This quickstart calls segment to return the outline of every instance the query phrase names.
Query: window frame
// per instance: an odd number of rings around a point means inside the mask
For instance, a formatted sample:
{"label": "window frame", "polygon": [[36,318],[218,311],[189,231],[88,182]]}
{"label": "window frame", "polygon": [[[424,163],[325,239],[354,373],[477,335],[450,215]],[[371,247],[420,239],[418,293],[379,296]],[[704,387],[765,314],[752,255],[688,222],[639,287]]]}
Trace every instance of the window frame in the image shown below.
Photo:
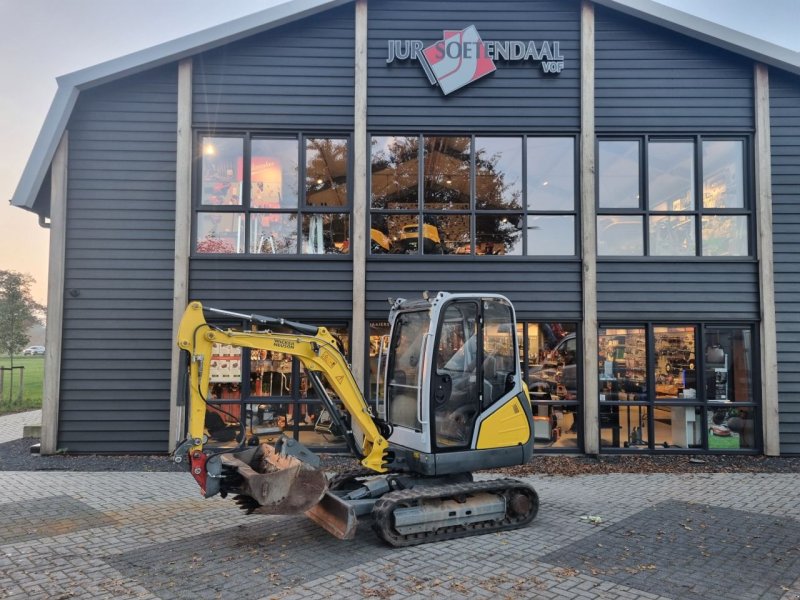
{"label": "window frame", "polygon": [[[598,345],[602,329],[626,329],[639,328],[645,330],[646,371],[645,376],[646,400],[600,400],[599,377],[598,372],[598,397],[592,400],[597,403],[599,413],[603,407],[644,407],[649,409],[683,407],[701,408],[700,422],[706,424],[709,413],[724,406],[750,409],[754,410],[754,448],[713,449],[708,446],[708,428],[703,425],[700,446],[661,448],[650,433],[655,431],[654,410],[648,410],[647,421],[648,437],[646,449],[636,450],[626,447],[600,446],[600,452],[610,454],[653,453],[659,450],[661,454],[695,454],[699,452],[711,454],[761,454],[764,442],[761,427],[763,416],[763,406],[761,394],[761,374],[760,333],[757,321],[675,321],[651,319],[631,322],[603,321],[598,322]],[[747,329],[751,332],[752,350],[750,369],[752,390],[750,402],[724,402],[706,398],[706,364],[705,353],[701,351],[706,345],[706,328]],[[695,328],[695,368],[697,389],[696,398],[656,398],[655,376],[656,357],[655,346],[655,328],[664,326],[691,327]],[[599,344],[594,353],[599,353]]]}
{"label": "window frame", "polygon": [[[574,262],[581,262],[580,175],[580,160],[578,134],[559,132],[534,134],[503,132],[486,132],[463,134],[456,132],[411,132],[376,130],[368,133],[368,148],[372,147],[371,141],[376,137],[397,137],[416,138],[418,146],[417,205],[416,210],[382,209],[372,208],[372,151],[368,152],[367,195],[367,227],[371,229],[373,215],[408,215],[416,217],[418,224],[417,242],[419,251],[414,254],[372,254],[370,244],[371,235],[365,235],[367,260],[390,261],[399,259],[417,261],[443,260],[454,261],[476,260]],[[424,151],[426,137],[470,137],[470,204],[468,209],[448,210],[426,210],[424,198],[425,160]],[[566,138],[573,141],[573,210],[529,210],[528,205],[528,194],[527,141],[531,138]],[[520,140],[521,148],[522,197],[520,209],[476,209],[476,160],[475,151],[477,138],[515,138]],[[470,217],[470,254],[424,254],[422,250],[425,215],[445,216],[466,215]],[[527,229],[529,216],[571,216],[573,220],[573,255],[528,255]],[[477,217],[497,215],[521,216],[522,251],[520,255],[493,255],[476,253],[476,239]]]}
{"label": "window frame", "polygon": [[[594,141],[598,167],[595,174],[595,201],[596,222],[602,216],[636,216],[642,218],[642,255],[600,255],[598,238],[597,259],[601,261],[718,261],[756,262],[756,225],[754,216],[756,205],[754,184],[753,137],[747,134],[723,134],[717,133],[699,134],[599,134]],[[691,211],[658,211],[650,208],[649,155],[649,142],[691,142],[693,146],[693,163],[694,175],[693,190],[695,206]],[[604,208],[600,206],[600,175],[599,160],[601,142],[626,141],[637,142],[639,146],[639,206],[635,208]],[[705,208],[704,201],[703,142],[714,142],[719,141],[742,142],[742,166],[743,206],[739,208]],[[702,221],[704,216],[744,216],[747,220],[747,254],[739,256],[707,256],[703,254]],[[652,255],[650,245],[650,218],[655,216],[673,217],[678,216],[690,216],[694,219],[695,253],[687,255]]]}
{"label": "window frame", "polygon": [[[315,130],[289,132],[233,129],[199,129],[194,131],[192,171],[192,210],[190,259],[231,260],[306,260],[311,259],[352,261],[354,168],[353,163],[353,137],[351,132],[322,132]],[[297,170],[298,199],[296,208],[251,208],[251,175],[252,143],[259,140],[296,140],[298,145]],[[347,149],[347,194],[346,205],[339,207],[317,207],[306,205],[306,141],[316,138],[339,139],[345,141]],[[243,140],[242,199],[241,205],[202,205],[203,161],[203,140],[208,137],[237,138]],[[242,214],[244,219],[244,253],[209,253],[197,252],[198,218],[199,213]],[[250,251],[251,239],[250,217],[259,214],[287,214],[296,216],[297,249],[294,253],[280,254],[255,253]],[[335,254],[308,254],[303,252],[303,218],[310,214],[334,214],[346,216],[348,220],[348,237],[350,248],[347,253]]]}

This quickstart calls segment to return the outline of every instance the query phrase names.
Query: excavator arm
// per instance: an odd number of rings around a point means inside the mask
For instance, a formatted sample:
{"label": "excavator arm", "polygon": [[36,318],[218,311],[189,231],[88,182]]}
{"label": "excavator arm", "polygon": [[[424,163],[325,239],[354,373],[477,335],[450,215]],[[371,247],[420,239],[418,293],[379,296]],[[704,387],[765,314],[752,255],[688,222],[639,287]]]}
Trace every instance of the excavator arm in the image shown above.
{"label": "excavator arm", "polygon": [[[377,473],[386,472],[388,440],[381,432],[354,378],[347,362],[338,349],[336,340],[325,328],[257,315],[246,315],[208,308],[204,309],[200,302],[191,302],[184,313],[178,331],[178,346],[189,354],[188,426],[185,440],[175,453],[179,461],[187,451],[191,471],[205,493],[207,488],[207,460],[222,453],[211,455],[204,451],[204,435],[212,351],[214,344],[230,345],[234,347],[279,352],[296,357],[300,360],[314,380],[319,381],[317,373],[322,373],[351,418],[353,430],[360,433],[356,436],[348,432],[351,448],[365,467]],[[271,331],[250,331],[219,328],[206,323],[204,311],[245,320],[264,325],[282,325],[299,333],[275,333]],[[224,456],[222,461],[230,465],[239,460]],[[273,461],[271,471],[280,470],[284,466]],[[247,480],[247,470],[239,464],[239,471]],[[265,445],[267,453],[273,454],[273,449]],[[229,452],[242,451],[241,446]],[[317,390],[324,396],[324,390]]]}

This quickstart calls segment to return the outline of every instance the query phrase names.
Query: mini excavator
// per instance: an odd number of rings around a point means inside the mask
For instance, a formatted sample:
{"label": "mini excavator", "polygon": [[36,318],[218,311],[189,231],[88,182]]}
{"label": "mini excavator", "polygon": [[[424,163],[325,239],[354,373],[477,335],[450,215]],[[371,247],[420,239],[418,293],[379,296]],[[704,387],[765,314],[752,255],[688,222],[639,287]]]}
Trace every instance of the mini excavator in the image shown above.
{"label": "mini excavator", "polygon": [[[533,448],[531,403],[521,375],[513,307],[505,297],[492,294],[439,293],[418,299],[391,301],[389,337],[381,345],[378,367],[383,393],[374,412],[363,396],[335,337],[325,328],[272,317],[205,308],[198,302],[190,303],[181,320],[177,342],[185,359],[184,396],[187,402],[186,437],[173,451],[174,461],[186,464],[205,497],[232,495],[237,504],[250,514],[304,514],[341,540],[354,538],[359,518],[371,516],[373,529],[384,542],[399,547],[520,528],[531,522],[538,512],[538,494],[528,483],[508,478],[473,481],[472,471],[524,464],[531,459]],[[330,426],[360,462],[360,468],[328,477],[319,467],[319,457],[295,440],[283,435],[275,444],[262,443],[257,436],[247,437],[243,417],[238,417],[240,431],[227,447],[210,443],[206,417],[210,407],[209,379],[214,344],[258,351],[279,352],[299,359],[330,418]],[[221,328],[208,323],[205,314],[251,323],[249,329]]]}

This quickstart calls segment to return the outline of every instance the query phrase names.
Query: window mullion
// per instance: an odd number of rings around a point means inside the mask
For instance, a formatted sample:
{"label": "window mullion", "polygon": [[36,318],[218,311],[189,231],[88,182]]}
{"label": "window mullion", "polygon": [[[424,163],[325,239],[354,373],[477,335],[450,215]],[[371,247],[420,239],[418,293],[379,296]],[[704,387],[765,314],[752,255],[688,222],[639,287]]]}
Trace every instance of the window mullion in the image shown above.
{"label": "window mullion", "polygon": [[421,256],[423,254],[424,234],[423,236],[425,221],[424,217],[425,203],[425,179],[424,174],[427,160],[425,142],[425,136],[421,134],[418,137],[418,195],[417,199],[418,227],[417,255]]}
{"label": "window mullion", "polygon": [[654,326],[652,322],[648,322],[645,327],[647,375],[647,397],[648,417],[647,421],[648,433],[648,448],[652,450],[654,448],[655,428],[654,414],[656,394],[656,385],[655,368],[656,364],[655,357],[655,343]]}
{"label": "window mullion", "polygon": [[695,184],[696,202],[696,216],[695,231],[696,239],[695,256],[703,256],[702,229],[702,222],[704,207],[704,179],[702,149],[702,136],[695,136],[695,174],[696,180]]}
{"label": "window mullion", "polygon": [[307,154],[306,149],[307,139],[305,133],[298,133],[298,151],[299,155],[298,162],[298,201],[296,230],[297,242],[296,254],[303,255],[303,245],[302,228],[306,205],[307,198],[306,181],[306,166]]}
{"label": "window mullion", "polygon": [[649,136],[646,135],[640,142],[640,192],[640,208],[643,209],[643,226],[644,230],[643,247],[643,256],[650,256],[650,229],[649,225],[650,221],[649,205],[650,201],[649,196],[649,171],[648,166],[649,144]]}
{"label": "window mullion", "polygon": [[246,132],[244,138],[242,174],[242,207],[244,211],[244,227],[245,231],[244,240],[244,254],[248,255],[251,254],[250,231],[251,191],[251,149],[252,137],[250,132]]}
{"label": "window mullion", "polygon": [[469,205],[470,209],[470,256],[475,256],[477,253],[477,242],[476,238],[477,222],[477,200],[476,196],[477,192],[476,183],[476,136],[472,135],[470,137],[470,201]]}
{"label": "window mullion", "polygon": [[522,256],[529,256],[527,237],[528,227],[528,167],[527,163],[528,141],[528,135],[523,135],[522,138],[522,239]]}

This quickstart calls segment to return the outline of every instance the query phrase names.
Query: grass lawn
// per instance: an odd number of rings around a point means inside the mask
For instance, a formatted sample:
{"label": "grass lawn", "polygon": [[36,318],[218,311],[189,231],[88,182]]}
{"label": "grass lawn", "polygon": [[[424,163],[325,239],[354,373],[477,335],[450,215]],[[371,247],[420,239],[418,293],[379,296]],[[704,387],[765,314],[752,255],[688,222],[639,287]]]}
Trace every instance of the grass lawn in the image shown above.
{"label": "grass lawn", "polygon": [[[22,397],[19,393],[19,369],[14,369],[13,380],[13,395],[12,397],[11,382],[12,378],[10,370],[4,372],[2,393],[0,397],[0,414],[12,413],[27,410],[41,409],[43,391],[44,357],[39,355],[32,357],[14,357],[14,366],[24,366]],[[8,357],[0,357],[0,367],[10,367],[11,362]]]}

